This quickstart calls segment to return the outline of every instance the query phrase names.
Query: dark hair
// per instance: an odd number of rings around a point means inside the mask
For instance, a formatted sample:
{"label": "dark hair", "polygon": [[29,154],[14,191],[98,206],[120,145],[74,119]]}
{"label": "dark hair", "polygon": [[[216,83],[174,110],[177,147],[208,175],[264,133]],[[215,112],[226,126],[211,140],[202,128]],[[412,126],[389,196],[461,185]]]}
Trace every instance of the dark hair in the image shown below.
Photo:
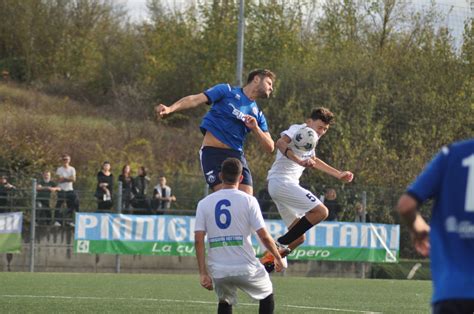
{"label": "dark hair", "polygon": [[265,77],[269,77],[272,81],[275,81],[276,77],[276,75],[271,71],[267,69],[255,69],[250,72],[247,79],[247,84],[248,84],[253,81],[254,77],[257,76],[261,77],[261,78]]}
{"label": "dark hair", "polygon": [[[122,175],[125,176],[125,171],[126,167],[130,167],[130,166],[129,164],[125,164],[122,168]],[[131,176],[131,168],[130,171],[128,175]]]}
{"label": "dark hair", "polygon": [[221,170],[222,180],[224,183],[233,184],[238,183],[240,177],[242,173],[242,165],[240,161],[238,159],[234,158],[228,158],[222,163]]}
{"label": "dark hair", "polygon": [[327,124],[332,124],[334,121],[334,115],[329,109],[322,107],[314,109],[311,113],[310,118],[315,121],[319,119],[320,120]]}
{"label": "dark hair", "polygon": [[145,166],[140,166],[139,169],[141,169],[142,173],[142,176],[146,176],[147,174],[147,170]]}

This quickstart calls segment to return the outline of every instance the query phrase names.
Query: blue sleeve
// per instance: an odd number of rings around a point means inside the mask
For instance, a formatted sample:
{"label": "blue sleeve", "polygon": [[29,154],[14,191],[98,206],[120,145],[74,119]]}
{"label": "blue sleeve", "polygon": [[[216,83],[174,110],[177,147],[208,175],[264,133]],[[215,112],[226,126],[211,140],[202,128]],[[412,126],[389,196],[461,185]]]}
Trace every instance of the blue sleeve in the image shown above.
{"label": "blue sleeve", "polygon": [[447,148],[443,148],[443,150],[435,156],[423,171],[409,187],[406,193],[412,196],[420,203],[422,203],[428,199],[431,198],[439,193],[441,188],[444,172],[444,167],[448,152]]}
{"label": "blue sleeve", "polygon": [[262,131],[267,132],[268,132],[268,127],[266,119],[262,111],[259,111],[257,117],[257,121],[259,126]]}
{"label": "blue sleeve", "polygon": [[221,99],[226,95],[226,93],[231,91],[231,85],[227,84],[222,83],[224,84],[219,84],[212,87],[203,92],[204,93],[208,99],[208,104],[212,104]]}

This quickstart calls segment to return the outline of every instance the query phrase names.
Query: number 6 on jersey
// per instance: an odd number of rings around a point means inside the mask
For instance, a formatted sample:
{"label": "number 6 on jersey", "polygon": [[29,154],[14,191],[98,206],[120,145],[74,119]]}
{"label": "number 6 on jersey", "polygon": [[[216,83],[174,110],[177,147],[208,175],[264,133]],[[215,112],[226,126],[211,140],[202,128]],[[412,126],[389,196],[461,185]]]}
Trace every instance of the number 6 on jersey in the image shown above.
{"label": "number 6 on jersey", "polygon": [[215,208],[215,221],[217,226],[221,229],[226,229],[230,226],[231,222],[231,214],[229,210],[224,207],[225,206],[228,208],[231,204],[229,200],[225,199],[218,201]]}

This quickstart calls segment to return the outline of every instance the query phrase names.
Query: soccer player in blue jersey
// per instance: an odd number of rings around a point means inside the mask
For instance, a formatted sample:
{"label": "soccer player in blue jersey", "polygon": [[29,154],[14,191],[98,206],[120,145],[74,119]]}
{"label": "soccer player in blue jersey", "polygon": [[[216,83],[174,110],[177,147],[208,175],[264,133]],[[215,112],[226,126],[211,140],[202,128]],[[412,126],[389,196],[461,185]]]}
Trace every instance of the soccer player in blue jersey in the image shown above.
{"label": "soccer player in blue jersey", "polygon": [[253,71],[248,75],[247,84],[243,87],[233,87],[228,84],[219,84],[199,94],[186,96],[168,107],[162,104],[155,107],[156,117],[163,118],[174,112],[196,107],[205,103],[212,106],[203,119],[200,127],[204,137],[200,152],[202,169],[207,183],[214,192],[222,188],[222,183],[219,177],[220,167],[225,158],[232,157],[239,159],[243,165],[243,179],[238,188],[251,195],[253,194],[253,186],[252,177],[243,150],[244,142],[247,134],[251,132],[255,134],[265,152],[272,153],[274,149],[274,143],[270,135],[264,114],[257,106],[255,100],[269,98],[273,90],[273,83],[276,75],[267,69],[258,69]]}
{"label": "soccer player in blue jersey", "polygon": [[[433,313],[474,313],[474,138],[444,147],[440,151],[401,197],[397,207],[402,219],[408,225],[416,250],[423,256],[430,256],[433,282],[433,295],[432,299]],[[417,211],[417,207],[430,198],[434,199],[430,227]]]}

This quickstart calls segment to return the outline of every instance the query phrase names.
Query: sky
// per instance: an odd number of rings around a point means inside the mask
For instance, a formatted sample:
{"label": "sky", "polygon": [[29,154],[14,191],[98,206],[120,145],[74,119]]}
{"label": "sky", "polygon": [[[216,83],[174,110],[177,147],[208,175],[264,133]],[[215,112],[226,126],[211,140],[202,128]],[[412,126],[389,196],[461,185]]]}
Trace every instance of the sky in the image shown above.
{"label": "sky", "polygon": [[[473,16],[474,12],[470,11],[469,6],[471,0],[435,0],[435,2],[440,11],[446,15],[444,23],[446,25],[451,29],[457,41],[461,40],[464,27],[464,21],[468,18]],[[130,15],[134,21],[139,21],[147,18],[147,10],[146,6],[147,0],[119,0],[124,4],[128,10]],[[171,7],[179,7],[185,4],[194,2],[194,0],[163,0]],[[432,0],[411,0],[411,2],[415,7],[420,9],[430,4]]]}
{"label": "sky", "polygon": [[[146,17],[146,6],[147,0],[119,0],[126,4],[132,17],[138,19]],[[436,0],[436,2],[442,10],[446,12],[452,8],[449,7],[454,6],[453,13],[458,7],[467,11],[469,7],[469,0]],[[188,3],[194,0],[166,0],[164,1],[172,6],[177,5],[177,6]],[[412,0],[412,3],[416,5],[428,5],[432,0]]]}
{"label": "sky", "polygon": [[[137,21],[144,19],[147,15],[147,11],[146,4],[148,0],[120,0],[121,2],[125,4],[129,11],[129,13],[133,20],[139,20]],[[165,0],[163,1],[172,7],[176,6],[180,6],[189,2],[193,0]]]}

